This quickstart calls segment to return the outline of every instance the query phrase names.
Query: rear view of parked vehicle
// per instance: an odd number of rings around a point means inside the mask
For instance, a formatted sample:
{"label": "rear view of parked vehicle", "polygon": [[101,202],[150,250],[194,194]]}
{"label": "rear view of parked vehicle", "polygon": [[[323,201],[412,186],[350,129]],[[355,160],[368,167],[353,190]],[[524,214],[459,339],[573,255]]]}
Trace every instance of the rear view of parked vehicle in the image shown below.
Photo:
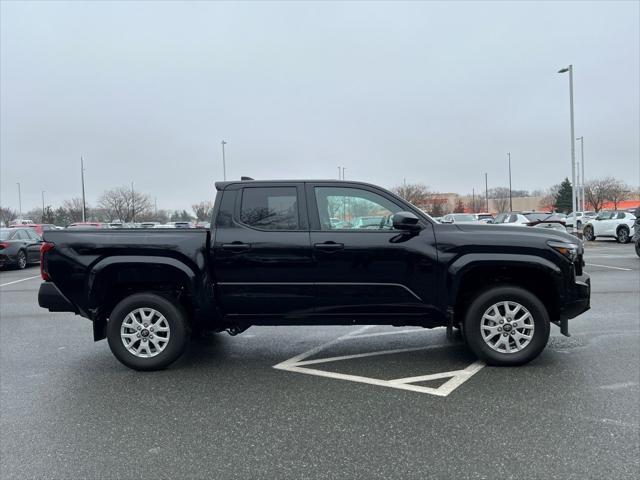
{"label": "rear view of parked vehicle", "polygon": [[624,244],[629,243],[636,218],[633,214],[625,211],[601,211],[596,218],[586,223],[583,229],[584,238],[589,241],[592,241],[599,237],[614,238],[620,243]]}
{"label": "rear view of parked vehicle", "polygon": [[13,267],[19,269],[24,269],[30,263],[37,263],[40,259],[40,247],[42,240],[32,228],[15,227],[13,228],[4,228],[0,229],[0,267]]}

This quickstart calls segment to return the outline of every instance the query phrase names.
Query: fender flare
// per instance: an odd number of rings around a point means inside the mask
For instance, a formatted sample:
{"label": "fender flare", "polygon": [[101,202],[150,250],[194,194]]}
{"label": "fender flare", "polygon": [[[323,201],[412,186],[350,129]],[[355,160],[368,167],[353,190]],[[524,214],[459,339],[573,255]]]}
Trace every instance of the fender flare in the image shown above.
{"label": "fender flare", "polygon": [[455,305],[461,283],[467,274],[477,268],[488,267],[517,267],[547,272],[551,274],[558,291],[562,291],[562,270],[555,264],[541,256],[522,254],[474,253],[460,256],[448,266],[446,283],[447,285],[447,294],[446,299],[447,305],[451,306]]}

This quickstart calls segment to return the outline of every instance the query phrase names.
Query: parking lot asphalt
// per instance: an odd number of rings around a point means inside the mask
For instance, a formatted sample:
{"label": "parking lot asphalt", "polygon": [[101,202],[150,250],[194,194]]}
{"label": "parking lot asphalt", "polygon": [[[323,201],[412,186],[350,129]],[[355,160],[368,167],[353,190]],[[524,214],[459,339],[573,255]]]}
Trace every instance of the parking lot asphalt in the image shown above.
{"label": "parking lot asphalt", "polygon": [[[586,245],[586,271],[592,275],[592,309],[570,322],[571,338],[562,337],[555,326],[544,354],[528,365],[515,368],[483,367],[461,343],[448,343],[443,329],[430,330],[386,327],[254,327],[234,338],[224,333],[193,341],[187,353],[166,371],[139,374],[122,366],[111,354],[105,341],[93,343],[91,324],[85,319],[67,314],[53,314],[37,307],[38,268],[0,272],[0,473],[1,479],[91,479],[202,478],[228,479],[545,478],[638,478],[640,471],[640,262],[631,245],[599,240]],[[425,389],[403,390],[404,378],[429,376],[415,385]]]}

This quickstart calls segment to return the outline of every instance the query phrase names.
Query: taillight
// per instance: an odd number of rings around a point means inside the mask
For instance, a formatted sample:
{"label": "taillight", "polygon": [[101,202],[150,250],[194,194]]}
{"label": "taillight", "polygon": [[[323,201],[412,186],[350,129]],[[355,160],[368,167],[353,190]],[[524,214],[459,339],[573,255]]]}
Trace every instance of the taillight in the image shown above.
{"label": "taillight", "polygon": [[0,250],[2,250],[9,247],[9,244],[5,242],[0,242]]}
{"label": "taillight", "polygon": [[48,242],[43,242],[40,247],[40,266],[41,278],[46,281],[50,281],[50,278],[44,267],[44,254],[50,250],[54,249],[55,244]]}

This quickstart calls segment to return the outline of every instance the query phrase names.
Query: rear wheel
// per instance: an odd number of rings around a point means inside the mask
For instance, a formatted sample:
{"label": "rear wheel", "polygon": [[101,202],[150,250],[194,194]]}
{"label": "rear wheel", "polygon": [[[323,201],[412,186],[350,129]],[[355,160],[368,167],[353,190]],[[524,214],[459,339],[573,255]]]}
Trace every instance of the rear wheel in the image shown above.
{"label": "rear wheel", "polygon": [[635,241],[635,250],[636,254],[640,257],[640,238]]}
{"label": "rear wheel", "polygon": [[625,226],[623,226],[618,228],[616,238],[619,243],[624,244],[629,243],[630,239],[630,234],[629,229]]}
{"label": "rear wheel", "polygon": [[597,238],[595,237],[593,227],[590,225],[586,225],[583,230],[583,234],[584,238],[588,241],[593,241]]}
{"label": "rear wheel", "polygon": [[166,298],[153,293],[140,293],[129,296],[116,305],[110,316],[107,327],[107,336],[110,349],[116,358],[125,365],[136,370],[158,370],[166,367],[176,360],[184,351],[188,337],[188,327],[185,314],[180,306]]}
{"label": "rear wheel", "polygon": [[27,264],[27,258],[26,253],[22,250],[20,250],[17,255],[16,260],[16,267],[21,270],[26,268]]}
{"label": "rear wheel", "polygon": [[577,229],[581,229],[582,227],[582,223],[581,221],[577,221],[576,223],[577,227]]}
{"label": "rear wheel", "polygon": [[518,287],[501,286],[492,288],[478,295],[467,311],[464,324],[465,335],[468,345],[479,358],[488,364],[499,366],[513,366],[525,364],[538,356],[546,346],[550,331],[549,317],[545,307],[537,297],[528,291]]}

